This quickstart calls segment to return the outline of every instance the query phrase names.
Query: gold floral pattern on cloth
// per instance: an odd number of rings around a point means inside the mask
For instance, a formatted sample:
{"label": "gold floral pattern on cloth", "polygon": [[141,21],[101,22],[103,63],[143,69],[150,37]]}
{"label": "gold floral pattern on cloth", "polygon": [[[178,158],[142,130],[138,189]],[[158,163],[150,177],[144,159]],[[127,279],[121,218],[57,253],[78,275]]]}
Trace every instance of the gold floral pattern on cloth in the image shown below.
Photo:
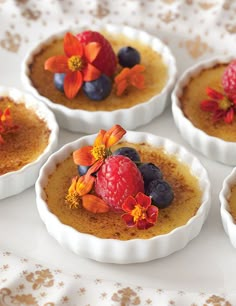
{"label": "gold floral pattern on cloth", "polygon": [[83,306],[95,306],[99,305],[106,306],[154,306],[158,305],[167,306],[231,306],[236,305],[236,293],[225,296],[225,295],[189,292],[181,290],[177,291],[171,291],[158,288],[152,288],[136,285],[132,285],[121,282],[114,282],[97,278],[92,279],[80,274],[71,275],[53,267],[48,267],[31,259],[19,257],[7,251],[0,251],[0,306],[25,306],[29,305],[34,306],[63,306],[61,305],[72,306],[76,305]]}
{"label": "gold floral pattern on cloth", "polygon": [[18,50],[20,46],[22,40],[20,35],[19,34],[8,31],[7,32],[6,30],[5,35],[1,40],[0,38],[0,46],[4,49],[8,51],[16,53]]}
{"label": "gold floral pattern on cloth", "polygon": [[199,35],[198,35],[193,39],[183,41],[185,42],[180,42],[179,46],[181,47],[185,47],[189,53],[194,58],[198,58],[207,52],[212,51],[212,49],[207,43],[203,41]]}
{"label": "gold floral pattern on cloth", "polygon": [[[0,33],[0,47],[9,52],[24,54],[30,42],[43,38],[55,29],[63,29],[68,25],[73,25],[77,26],[85,22],[94,23],[98,22],[113,23],[120,23],[146,30],[152,33],[156,33],[156,29],[159,29],[157,35],[165,41],[167,33],[174,31],[175,35],[172,40],[168,40],[168,45],[174,52],[181,45],[182,50],[189,58],[186,62],[186,66],[191,65],[196,59],[210,57],[215,44],[217,43],[217,51],[225,54],[235,46],[235,40],[231,39],[226,35],[236,35],[236,26],[234,22],[234,13],[236,10],[236,1],[226,0],[222,1],[208,0],[185,0],[181,1],[175,0],[153,0],[145,1],[123,0],[117,2],[115,8],[111,0],[97,0],[91,1],[87,0],[78,2],[74,1],[47,1],[47,5],[36,0],[18,0],[13,2],[0,0],[1,6],[0,14],[1,26],[4,25]],[[207,43],[202,41],[205,39],[205,34],[210,28],[215,28],[219,31],[218,42],[215,41],[214,31],[209,31],[207,38]],[[195,28],[192,27],[192,20],[194,20]],[[196,40],[195,36],[199,36]]]}

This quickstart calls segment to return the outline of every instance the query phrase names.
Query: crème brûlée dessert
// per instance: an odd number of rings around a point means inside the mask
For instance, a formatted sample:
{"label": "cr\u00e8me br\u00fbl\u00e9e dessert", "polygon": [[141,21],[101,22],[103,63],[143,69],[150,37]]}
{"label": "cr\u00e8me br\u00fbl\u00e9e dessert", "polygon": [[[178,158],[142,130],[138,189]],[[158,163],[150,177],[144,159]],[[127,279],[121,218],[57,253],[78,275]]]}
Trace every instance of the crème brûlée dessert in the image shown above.
{"label": "cr\u00e8me br\u00fbl\u00e9e dessert", "polygon": [[[79,109],[89,111],[111,111],[126,108],[130,108],[138,104],[143,103],[149,100],[154,96],[159,94],[166,85],[169,75],[167,64],[165,63],[161,54],[146,44],[121,34],[114,34],[104,31],[100,32],[87,30],[77,34],[66,33],[64,37],[57,38],[42,47],[39,52],[35,54],[29,67],[29,77],[34,87],[40,95],[47,98],[54,103],[61,104],[72,109]],[[74,49],[70,47],[73,41]]]}
{"label": "cr\u00e8me br\u00fbl\u00e9e dessert", "polygon": [[235,224],[236,222],[236,182],[231,188],[231,193],[229,197],[228,201],[230,212],[233,218]]}
{"label": "cr\u00e8me br\u00fbl\u00e9e dessert", "polygon": [[10,172],[19,170],[26,165],[34,161],[43,153],[49,142],[49,137],[51,132],[44,120],[39,117],[33,109],[26,107],[25,103],[18,101],[17,103],[11,98],[7,96],[1,96],[0,99],[0,161],[1,159],[0,168],[0,176]]}
{"label": "cr\u00e8me br\u00fbl\u00e9e dessert", "polygon": [[184,115],[190,120],[195,127],[203,131],[210,136],[216,137],[228,142],[236,142],[236,64],[236,60],[229,63],[218,63],[211,67],[204,68],[197,74],[191,77],[190,79],[184,87],[182,92],[179,98]]}
{"label": "cr\u00e8me br\u00fbl\u00e9e dessert", "polygon": [[49,211],[59,219],[62,224],[68,225],[81,233],[89,234],[101,238],[122,240],[147,239],[168,233],[188,223],[190,219],[194,217],[202,204],[203,193],[196,175],[194,175],[188,165],[182,162],[173,154],[166,153],[163,147],[156,147],[146,143],[134,143],[121,139],[125,132],[120,126],[114,126],[110,131],[100,131],[93,146],[85,146],[75,151],[62,161],[57,164],[54,170],[48,177],[46,185],[44,186],[45,200]]}

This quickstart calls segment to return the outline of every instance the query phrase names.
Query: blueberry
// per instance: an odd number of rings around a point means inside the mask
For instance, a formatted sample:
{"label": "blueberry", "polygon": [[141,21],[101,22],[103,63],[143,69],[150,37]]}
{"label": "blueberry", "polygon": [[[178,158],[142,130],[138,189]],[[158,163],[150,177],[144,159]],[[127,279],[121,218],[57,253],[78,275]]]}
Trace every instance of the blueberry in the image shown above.
{"label": "blueberry", "polygon": [[64,82],[65,74],[63,73],[55,73],[54,76],[54,84],[56,88],[60,91],[64,92]]}
{"label": "blueberry", "polygon": [[89,99],[99,101],[105,99],[110,93],[112,89],[112,82],[110,78],[104,74],[101,74],[99,78],[93,81],[88,82],[84,82],[83,86],[83,90],[86,95]]}
{"label": "blueberry", "polygon": [[79,175],[81,176],[85,175],[90,167],[90,166],[77,165],[79,166],[77,167]]}
{"label": "blueberry", "polygon": [[112,155],[121,155],[125,156],[129,158],[134,162],[138,162],[139,164],[140,160],[140,157],[138,153],[134,148],[128,147],[121,147],[114,151]]}
{"label": "blueberry", "polygon": [[156,179],[162,179],[163,176],[161,171],[157,166],[152,163],[143,163],[138,167],[143,177],[145,188],[146,189],[150,182]]}
{"label": "blueberry", "polygon": [[141,60],[139,52],[134,48],[129,46],[128,46],[121,48],[118,53],[118,60],[120,65],[124,67],[128,67],[131,68],[137,64],[139,64]]}
{"label": "blueberry", "polygon": [[166,181],[157,179],[150,182],[148,186],[146,191],[146,195],[150,196],[152,200],[153,204],[159,208],[164,208],[168,207],[171,203],[174,197],[173,191],[171,187]]}

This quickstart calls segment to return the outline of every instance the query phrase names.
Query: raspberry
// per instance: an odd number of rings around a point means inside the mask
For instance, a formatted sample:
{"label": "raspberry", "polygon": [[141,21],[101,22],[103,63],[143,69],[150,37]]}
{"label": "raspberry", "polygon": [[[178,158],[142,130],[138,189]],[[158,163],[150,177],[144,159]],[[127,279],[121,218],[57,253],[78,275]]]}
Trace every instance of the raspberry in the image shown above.
{"label": "raspberry", "polygon": [[126,198],[130,195],[135,196],[139,192],[144,192],[144,184],[142,176],[135,163],[125,156],[119,155],[115,156],[111,156],[107,158],[97,174],[97,177],[95,183],[95,192],[116,211],[121,211],[121,206]]}
{"label": "raspberry", "polygon": [[76,36],[81,43],[87,44],[91,42],[98,42],[101,46],[101,50],[93,63],[94,66],[100,70],[100,71],[108,76],[112,76],[115,72],[117,64],[117,58],[115,52],[114,52],[112,47],[108,40],[102,35],[98,32],[92,31],[85,31],[83,32],[76,35]]}
{"label": "raspberry", "polygon": [[236,98],[236,60],[234,60],[228,65],[223,74],[222,80],[222,84],[225,92],[229,98],[234,99]]}

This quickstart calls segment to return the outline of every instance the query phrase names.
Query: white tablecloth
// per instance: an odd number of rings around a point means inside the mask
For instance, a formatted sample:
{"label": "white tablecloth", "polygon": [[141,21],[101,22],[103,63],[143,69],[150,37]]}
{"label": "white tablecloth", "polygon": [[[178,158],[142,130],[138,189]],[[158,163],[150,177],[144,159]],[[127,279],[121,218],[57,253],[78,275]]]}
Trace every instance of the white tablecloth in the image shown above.
{"label": "white tablecloth", "polygon": [[[224,177],[229,174],[232,168],[210,161],[190,148],[181,138],[175,127],[170,108],[149,124],[138,129],[173,139],[198,156],[208,171],[213,186],[212,199],[212,206],[209,217],[200,234],[184,249],[168,257],[148,263],[123,266],[99,263],[81,258],[62,248],[50,237],[40,219],[36,210],[34,189],[32,188],[16,196],[0,201],[0,305],[77,305],[81,306],[108,305],[120,306],[139,305],[166,305],[185,306],[216,305],[223,306],[236,305],[236,251],[231,245],[223,230],[220,218],[218,196]],[[106,0],[63,1],[59,0],[38,1],[34,0],[0,0],[0,84],[22,88],[20,77],[20,68],[21,60],[29,46],[54,31],[59,30],[69,25],[76,27],[85,23],[113,23],[124,24],[143,29],[159,37],[169,46],[176,57],[179,74],[187,67],[200,60],[214,55],[236,53],[236,1],[210,0],[122,0],[118,1]],[[59,147],[77,138],[82,135],[60,130]]]}

